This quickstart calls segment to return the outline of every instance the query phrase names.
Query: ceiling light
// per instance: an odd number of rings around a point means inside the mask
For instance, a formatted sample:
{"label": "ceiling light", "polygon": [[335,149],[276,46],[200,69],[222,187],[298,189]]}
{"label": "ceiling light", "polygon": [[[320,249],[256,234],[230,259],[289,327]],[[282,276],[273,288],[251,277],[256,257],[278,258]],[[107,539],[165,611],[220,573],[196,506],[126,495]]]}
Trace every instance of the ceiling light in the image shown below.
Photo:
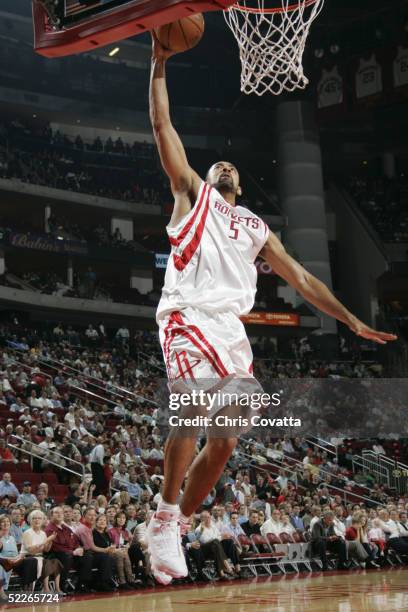
{"label": "ceiling light", "polygon": [[120,50],[119,46],[114,48],[109,52],[109,57],[114,57]]}
{"label": "ceiling light", "polygon": [[317,48],[319,49],[315,49],[314,54],[317,59],[320,59],[324,57],[324,49],[322,48]]}

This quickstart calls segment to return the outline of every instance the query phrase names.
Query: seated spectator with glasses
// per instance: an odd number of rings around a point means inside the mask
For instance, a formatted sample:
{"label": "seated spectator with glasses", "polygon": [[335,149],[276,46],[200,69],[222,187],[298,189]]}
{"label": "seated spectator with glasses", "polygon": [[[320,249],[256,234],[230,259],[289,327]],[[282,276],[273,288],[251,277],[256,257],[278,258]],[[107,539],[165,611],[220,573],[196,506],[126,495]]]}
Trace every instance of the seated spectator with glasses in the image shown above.
{"label": "seated spectator with glasses", "polygon": [[79,573],[79,592],[87,592],[91,589],[90,585],[92,576],[92,566],[93,560],[91,554],[85,551],[79,539],[73,531],[64,522],[63,508],[58,506],[53,508],[50,513],[50,520],[44,531],[48,537],[55,534],[55,538],[52,542],[50,552],[52,556],[60,561],[63,567],[61,578],[63,591],[67,590],[65,585],[70,569],[76,569]]}
{"label": "seated spectator with glasses", "polygon": [[113,579],[115,563],[113,556],[116,549],[114,545],[106,549],[99,547],[94,543],[93,534],[93,530],[95,526],[96,516],[96,510],[92,507],[88,507],[84,513],[80,525],[75,528],[75,533],[82,544],[86,554],[91,555],[92,563],[92,568],[98,570],[98,576],[97,580],[98,586],[98,590],[103,591],[113,591]]}
{"label": "seated spectator with glasses", "polygon": [[345,569],[345,564],[347,556],[346,544],[343,539],[336,535],[333,522],[334,522],[334,513],[331,511],[325,511],[322,518],[315,522],[311,531],[311,535],[312,547],[315,553],[319,556],[322,563],[322,570],[328,570],[327,556],[327,552],[334,553],[339,559],[338,569]]}

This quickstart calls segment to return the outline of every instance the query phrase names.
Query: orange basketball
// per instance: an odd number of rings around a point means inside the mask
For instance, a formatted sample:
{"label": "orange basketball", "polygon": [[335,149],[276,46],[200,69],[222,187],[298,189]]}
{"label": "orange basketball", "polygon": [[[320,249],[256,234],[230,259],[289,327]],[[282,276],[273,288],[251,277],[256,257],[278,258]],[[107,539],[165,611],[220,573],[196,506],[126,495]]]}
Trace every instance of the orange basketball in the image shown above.
{"label": "orange basketball", "polygon": [[205,24],[204,18],[202,14],[195,14],[171,23],[161,26],[155,30],[156,35],[161,45],[167,49],[177,52],[181,52],[186,51],[196,46],[202,38],[204,32]]}

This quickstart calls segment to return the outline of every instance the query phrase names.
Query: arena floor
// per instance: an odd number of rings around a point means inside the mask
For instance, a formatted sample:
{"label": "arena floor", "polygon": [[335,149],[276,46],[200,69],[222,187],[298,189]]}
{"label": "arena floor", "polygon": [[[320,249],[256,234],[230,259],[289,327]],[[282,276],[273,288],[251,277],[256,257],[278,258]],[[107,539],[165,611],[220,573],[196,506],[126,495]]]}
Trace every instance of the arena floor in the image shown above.
{"label": "arena floor", "polygon": [[[229,610],[236,612],[259,612],[269,610],[276,612],[395,612],[408,610],[408,591],[407,586],[408,568],[393,568],[388,570],[377,571],[329,572],[325,574],[304,574],[274,578],[227,582],[198,586],[185,586],[145,590],[135,593],[117,593],[110,597],[95,595],[68,598],[62,605],[42,606],[30,606],[34,612],[48,612],[60,610],[64,612],[126,612],[188,612],[190,606],[194,606],[195,612],[223,612]],[[27,607],[17,608],[13,606],[13,610],[27,610]]]}

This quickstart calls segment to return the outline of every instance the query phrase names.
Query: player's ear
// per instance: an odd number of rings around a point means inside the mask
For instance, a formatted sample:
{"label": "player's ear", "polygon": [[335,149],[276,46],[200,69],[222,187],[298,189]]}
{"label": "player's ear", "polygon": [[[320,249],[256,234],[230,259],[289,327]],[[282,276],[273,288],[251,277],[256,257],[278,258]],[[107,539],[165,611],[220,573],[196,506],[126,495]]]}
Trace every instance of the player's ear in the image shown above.
{"label": "player's ear", "polygon": [[242,196],[243,193],[242,190],[241,186],[238,186],[237,190],[237,194],[238,196]]}

